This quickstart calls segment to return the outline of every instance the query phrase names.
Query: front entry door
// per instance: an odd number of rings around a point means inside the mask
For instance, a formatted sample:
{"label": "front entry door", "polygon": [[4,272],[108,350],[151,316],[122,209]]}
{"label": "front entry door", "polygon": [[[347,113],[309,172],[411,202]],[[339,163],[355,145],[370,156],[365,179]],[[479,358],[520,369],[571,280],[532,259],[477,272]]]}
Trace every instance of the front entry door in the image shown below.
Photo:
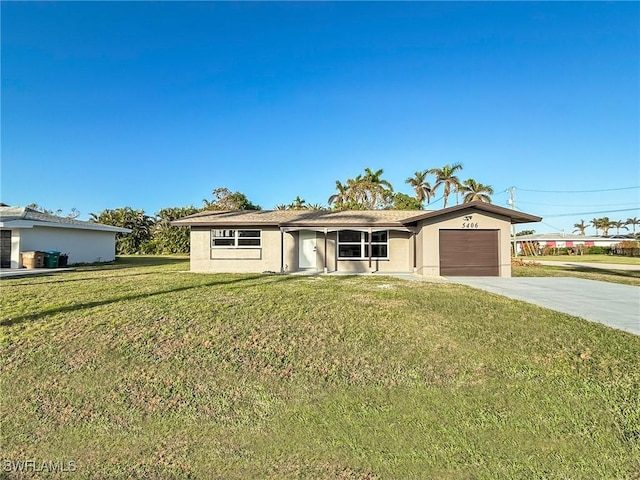
{"label": "front entry door", "polygon": [[316,255],[317,247],[316,240],[316,232],[314,231],[301,230],[299,233],[299,268],[303,269],[312,268],[316,268]]}
{"label": "front entry door", "polygon": [[0,233],[1,234],[0,241],[0,268],[11,268],[11,230],[2,230]]}

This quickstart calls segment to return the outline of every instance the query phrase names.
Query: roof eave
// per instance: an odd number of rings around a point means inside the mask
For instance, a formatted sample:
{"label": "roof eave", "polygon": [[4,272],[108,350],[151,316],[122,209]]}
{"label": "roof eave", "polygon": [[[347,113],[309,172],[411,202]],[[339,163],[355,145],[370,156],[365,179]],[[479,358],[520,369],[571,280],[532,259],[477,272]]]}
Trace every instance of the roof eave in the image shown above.
{"label": "roof eave", "polygon": [[494,205],[489,203],[476,201],[464,204],[457,205],[440,210],[428,212],[413,217],[404,221],[405,224],[410,223],[415,223],[419,221],[433,218],[470,209],[474,209],[496,214],[510,218],[510,224],[531,223],[541,222],[542,218],[537,216],[517,211]]}

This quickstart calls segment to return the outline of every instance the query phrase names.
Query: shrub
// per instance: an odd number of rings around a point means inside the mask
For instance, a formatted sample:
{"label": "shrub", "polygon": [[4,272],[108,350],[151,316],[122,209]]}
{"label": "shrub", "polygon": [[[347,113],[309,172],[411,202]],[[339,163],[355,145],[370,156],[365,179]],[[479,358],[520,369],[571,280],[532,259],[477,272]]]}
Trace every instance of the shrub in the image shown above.
{"label": "shrub", "polygon": [[624,241],[614,245],[611,250],[613,254],[627,256],[640,256],[640,241]]}
{"label": "shrub", "polygon": [[587,248],[585,253],[588,254],[610,254],[611,252],[611,247],[597,246],[591,246]]}

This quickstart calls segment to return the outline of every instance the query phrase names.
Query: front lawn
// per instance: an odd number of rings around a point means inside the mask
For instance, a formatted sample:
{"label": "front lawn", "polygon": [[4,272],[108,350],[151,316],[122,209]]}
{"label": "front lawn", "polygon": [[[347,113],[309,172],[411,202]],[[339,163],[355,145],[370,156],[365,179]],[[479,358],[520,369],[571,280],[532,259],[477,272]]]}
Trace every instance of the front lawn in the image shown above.
{"label": "front lawn", "polygon": [[68,478],[266,478],[279,479],[296,478],[628,478],[640,471],[640,337],[461,285],[408,282],[381,276],[349,276],[211,275],[185,273],[189,262],[179,258],[141,264],[129,257],[104,270],[88,268],[53,276],[0,280],[2,361],[0,420],[3,462],[49,461],[74,462]]}
{"label": "front lawn", "polygon": [[592,263],[605,263],[612,264],[635,265],[640,265],[640,257],[635,257],[616,255],[594,254],[590,254],[588,255],[554,255],[532,256],[520,256],[519,258],[529,261],[546,261],[569,262]]}
{"label": "front lawn", "polygon": [[[640,286],[640,270],[626,270],[595,268],[581,265],[570,266],[534,265],[536,264],[525,266],[512,266],[512,276],[517,277],[571,277],[631,285]],[[529,259],[524,261],[531,262]]]}

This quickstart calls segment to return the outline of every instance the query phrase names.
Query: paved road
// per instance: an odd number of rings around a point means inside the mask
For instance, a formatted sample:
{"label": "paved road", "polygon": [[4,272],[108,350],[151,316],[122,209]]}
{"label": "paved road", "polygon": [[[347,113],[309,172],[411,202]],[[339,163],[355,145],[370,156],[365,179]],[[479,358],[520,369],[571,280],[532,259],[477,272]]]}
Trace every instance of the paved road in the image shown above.
{"label": "paved road", "polygon": [[632,333],[640,336],[640,287],[568,277],[518,277],[510,278],[488,277],[447,277],[450,282],[463,284],[565,313]]}

